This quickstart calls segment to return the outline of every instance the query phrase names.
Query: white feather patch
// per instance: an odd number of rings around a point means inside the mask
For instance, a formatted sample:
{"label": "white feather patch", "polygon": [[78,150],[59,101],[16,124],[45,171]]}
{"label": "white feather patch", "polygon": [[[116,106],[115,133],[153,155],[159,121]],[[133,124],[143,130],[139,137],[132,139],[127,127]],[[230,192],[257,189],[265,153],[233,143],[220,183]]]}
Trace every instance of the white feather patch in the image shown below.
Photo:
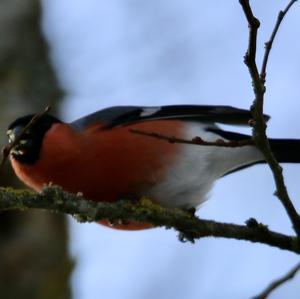
{"label": "white feather patch", "polygon": [[145,117],[150,116],[156,113],[162,109],[159,107],[150,107],[148,108],[144,108],[140,115],[141,117]]}
{"label": "white feather patch", "polygon": [[[145,195],[153,198],[162,205],[168,207],[178,207],[185,208],[196,207],[206,200],[207,196],[215,181],[231,170],[254,162],[263,160],[262,155],[258,149],[253,146],[248,145],[243,147],[229,148],[213,146],[187,145],[182,145],[183,149],[181,154],[178,159],[177,164],[168,170],[165,180],[151,188]],[[191,139],[197,135],[206,141],[215,141],[221,137],[215,133],[209,132],[205,130],[208,126],[216,128],[214,124],[204,124],[193,122],[187,123],[186,139]]]}

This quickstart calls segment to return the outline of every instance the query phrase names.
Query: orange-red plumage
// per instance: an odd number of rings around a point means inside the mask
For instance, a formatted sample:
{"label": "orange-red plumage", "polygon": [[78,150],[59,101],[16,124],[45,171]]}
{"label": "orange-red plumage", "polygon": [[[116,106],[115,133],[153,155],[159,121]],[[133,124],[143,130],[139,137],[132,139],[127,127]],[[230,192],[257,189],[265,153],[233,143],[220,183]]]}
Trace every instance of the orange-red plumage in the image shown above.
{"label": "orange-red plumage", "polygon": [[167,165],[175,161],[176,155],[180,150],[180,145],[174,144],[137,135],[130,132],[130,127],[149,132],[153,131],[172,136],[172,135],[181,136],[184,126],[181,121],[153,121],[109,130],[100,130],[100,126],[93,126],[82,132],[77,132],[69,126],[64,124],[55,124],[46,134],[41,152],[40,159],[33,165],[20,164],[16,160],[12,159],[13,166],[17,174],[24,182],[35,190],[40,191],[45,183],[51,182],[62,186],[69,192],[81,192],[88,198],[95,201],[114,201],[131,194],[136,194],[140,190],[140,196],[144,187],[155,184],[162,179]]}
{"label": "orange-red plumage", "polygon": [[[88,127],[84,132],[78,132],[68,125],[59,123],[53,125],[44,138],[39,160],[33,165],[22,164],[12,159],[13,168],[22,181],[39,192],[47,182],[62,186],[65,190],[73,193],[82,192],[85,197],[94,201],[113,201],[133,195],[143,196],[143,189],[155,184],[164,178],[167,169],[167,165],[175,163],[176,156],[180,151],[181,146],[131,133],[129,129],[133,128],[149,132],[158,132],[170,136],[182,136],[185,126],[181,121],[171,120],[163,120],[134,124],[130,126],[119,127],[108,130],[101,130],[100,124]],[[130,225],[114,225],[115,228],[135,229],[144,228],[144,224]]]}

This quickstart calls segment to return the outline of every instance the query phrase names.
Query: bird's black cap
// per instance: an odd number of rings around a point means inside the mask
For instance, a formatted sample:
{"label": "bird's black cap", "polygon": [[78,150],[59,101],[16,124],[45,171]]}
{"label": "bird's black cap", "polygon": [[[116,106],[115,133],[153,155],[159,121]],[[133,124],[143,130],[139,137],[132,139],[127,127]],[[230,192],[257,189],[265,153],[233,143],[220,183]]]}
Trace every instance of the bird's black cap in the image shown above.
{"label": "bird's black cap", "polygon": [[[37,119],[35,123],[26,131],[20,141],[15,145],[11,151],[12,156],[18,161],[25,164],[34,164],[38,160],[42,146],[44,136],[54,123],[61,123],[61,121],[55,117],[47,114],[40,117],[42,118]],[[7,132],[8,137],[10,143],[14,141],[24,128],[31,120],[34,116],[34,114],[21,117],[12,122],[9,126]]]}

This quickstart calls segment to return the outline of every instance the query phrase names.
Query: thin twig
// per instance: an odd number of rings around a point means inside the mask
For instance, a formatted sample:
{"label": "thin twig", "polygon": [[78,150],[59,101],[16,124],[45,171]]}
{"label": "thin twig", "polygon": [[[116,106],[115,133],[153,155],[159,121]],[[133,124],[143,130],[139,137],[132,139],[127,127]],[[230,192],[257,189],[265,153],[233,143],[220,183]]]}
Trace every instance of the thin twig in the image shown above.
{"label": "thin twig", "polygon": [[245,58],[245,63],[247,66],[252,79],[252,82],[255,98],[251,107],[251,111],[254,119],[253,134],[253,138],[257,147],[261,150],[265,157],[266,162],[268,163],[272,171],[276,186],[276,190],[275,194],[279,199],[284,207],[293,225],[293,227],[298,236],[300,236],[300,218],[290,198],[286,188],[282,172],[282,169],[271,150],[269,142],[266,133],[266,123],[263,114],[264,95],[265,91],[264,80],[261,79],[259,75],[255,58],[255,53],[250,55],[250,50],[256,48],[256,40],[252,39],[257,36],[253,32],[257,31],[257,20],[253,15],[251,8],[249,4],[249,0],[240,0],[240,4],[241,4],[247,19],[250,30],[250,35],[248,49]]}
{"label": "thin twig", "polygon": [[275,232],[270,230],[264,225],[252,221],[246,225],[240,225],[200,219],[180,209],[167,209],[156,204],[147,199],[135,200],[120,200],[114,203],[105,202],[104,200],[97,202],[90,201],[86,199],[80,194],[75,195],[66,192],[59,187],[53,186],[47,186],[40,194],[29,190],[14,190],[10,188],[0,188],[0,211],[10,210],[41,209],[73,215],[79,220],[83,222],[93,222],[105,219],[109,219],[112,223],[116,223],[120,219],[126,223],[129,220],[145,223],[149,223],[155,226],[163,226],[167,228],[175,228],[185,240],[193,241],[200,238],[207,237],[220,237],[247,241],[264,244],[299,254],[300,252],[300,245],[294,237]]}
{"label": "thin twig", "polygon": [[5,146],[2,150],[2,159],[0,163],[0,171],[1,171],[13,147],[18,144],[18,143],[22,138],[28,129],[30,129],[37,121],[51,110],[51,106],[46,106],[46,108],[41,112],[33,116],[29,123],[24,127],[22,131],[18,134],[13,142]]}
{"label": "thin twig", "polygon": [[270,38],[265,44],[265,51],[261,70],[260,75],[262,81],[265,81],[266,75],[266,71],[269,55],[275,38],[281,23],[287,13],[294,3],[298,1],[299,0],[291,0],[287,6],[283,11],[281,10],[278,14],[277,20]]}
{"label": "thin twig", "polygon": [[282,285],[289,280],[293,279],[294,277],[300,269],[300,263],[299,263],[294,267],[285,275],[279,279],[273,282],[260,294],[254,297],[253,299],[266,299],[270,294],[273,291]]}
{"label": "thin twig", "polygon": [[231,148],[240,147],[247,145],[254,145],[254,143],[252,139],[247,139],[238,141],[232,140],[234,141],[225,141],[222,139],[218,139],[212,142],[203,140],[201,137],[197,136],[190,140],[174,137],[176,136],[169,136],[161,134],[157,132],[149,132],[141,130],[135,129],[130,129],[131,133],[150,137],[162,140],[165,140],[171,143],[188,144],[195,145],[210,146],[227,147]]}

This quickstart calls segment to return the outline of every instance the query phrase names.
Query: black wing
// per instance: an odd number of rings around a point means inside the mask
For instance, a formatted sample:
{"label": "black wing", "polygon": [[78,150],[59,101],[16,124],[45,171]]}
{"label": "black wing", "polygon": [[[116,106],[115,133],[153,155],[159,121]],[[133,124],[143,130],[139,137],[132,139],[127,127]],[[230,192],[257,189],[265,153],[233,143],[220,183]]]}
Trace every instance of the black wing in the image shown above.
{"label": "black wing", "polygon": [[[71,125],[80,130],[82,130],[91,125],[98,123],[104,124],[105,128],[111,128],[121,126],[125,126],[133,123],[142,122],[147,120],[170,119],[177,119],[206,122],[213,122],[227,124],[247,125],[249,120],[252,117],[250,111],[229,106],[192,105],[171,105],[169,106],[144,107],[136,106],[117,106],[104,109],[91,114],[72,122]],[[271,117],[265,115],[266,121]]]}

